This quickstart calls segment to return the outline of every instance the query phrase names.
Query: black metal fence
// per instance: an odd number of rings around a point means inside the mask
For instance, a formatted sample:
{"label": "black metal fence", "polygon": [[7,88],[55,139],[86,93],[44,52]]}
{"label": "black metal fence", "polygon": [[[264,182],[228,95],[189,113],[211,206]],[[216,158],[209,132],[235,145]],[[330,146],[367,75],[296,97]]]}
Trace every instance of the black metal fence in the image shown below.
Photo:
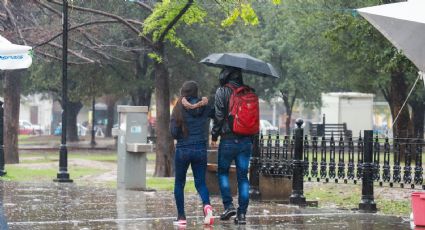
{"label": "black metal fence", "polygon": [[[378,138],[372,136],[372,131],[364,131],[366,136],[354,138],[341,135],[337,136],[333,135],[329,138],[303,135],[302,120],[297,122],[299,126],[292,136],[269,135],[265,136],[260,135],[256,143],[251,164],[253,168],[252,173],[267,175],[293,178],[297,151],[301,154],[300,158],[302,167],[302,173],[305,179],[311,181],[331,181],[349,183],[357,183],[365,180],[370,181],[373,187],[374,182],[380,186],[395,186],[425,189],[423,166],[423,147],[425,143],[423,139]],[[256,181],[252,180],[253,189],[256,190]],[[371,172],[363,172],[370,166]],[[301,142],[300,148],[296,144],[297,140]]]}

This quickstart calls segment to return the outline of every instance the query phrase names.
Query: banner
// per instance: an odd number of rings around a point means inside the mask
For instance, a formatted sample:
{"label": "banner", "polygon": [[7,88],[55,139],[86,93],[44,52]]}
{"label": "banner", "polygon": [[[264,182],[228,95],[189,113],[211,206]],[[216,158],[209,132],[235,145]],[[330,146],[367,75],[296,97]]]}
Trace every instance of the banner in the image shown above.
{"label": "banner", "polygon": [[4,70],[23,69],[30,67],[32,63],[31,47],[27,46],[17,45],[11,43],[4,38],[0,36],[0,70]]}

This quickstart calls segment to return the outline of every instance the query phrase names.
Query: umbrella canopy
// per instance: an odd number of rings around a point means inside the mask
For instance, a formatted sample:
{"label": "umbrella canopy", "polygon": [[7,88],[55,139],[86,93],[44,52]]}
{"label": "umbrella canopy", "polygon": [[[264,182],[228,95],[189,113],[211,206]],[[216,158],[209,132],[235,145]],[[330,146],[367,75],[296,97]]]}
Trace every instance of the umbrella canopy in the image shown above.
{"label": "umbrella canopy", "polygon": [[200,62],[209,66],[220,67],[222,68],[227,67],[234,67],[242,69],[242,71],[248,73],[262,76],[267,77],[272,77],[277,78],[279,77],[277,72],[272,65],[261,60],[255,58],[249,55],[241,53],[215,53],[210,55],[202,60]]}
{"label": "umbrella canopy", "polygon": [[410,0],[407,2],[402,2],[382,5],[358,9],[358,12],[375,27],[394,45],[403,52],[403,54],[411,60],[421,71],[425,71],[425,0]]}
{"label": "umbrella canopy", "polygon": [[32,48],[28,46],[17,45],[13,44],[6,39],[0,35],[0,70],[4,70],[23,69],[28,68],[32,63],[32,58],[30,55],[30,51]]}

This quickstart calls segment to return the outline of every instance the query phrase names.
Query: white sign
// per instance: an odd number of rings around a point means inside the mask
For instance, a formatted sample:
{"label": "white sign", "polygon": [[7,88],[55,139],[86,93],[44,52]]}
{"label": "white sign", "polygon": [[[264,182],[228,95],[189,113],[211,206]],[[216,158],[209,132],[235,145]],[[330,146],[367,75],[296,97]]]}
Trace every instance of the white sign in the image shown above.
{"label": "white sign", "polygon": [[0,36],[0,69],[3,70],[24,69],[30,67],[32,63],[31,50],[32,48],[28,46],[17,45],[13,44],[6,39]]}
{"label": "white sign", "polygon": [[131,131],[130,129],[131,133],[133,133],[137,134],[142,132],[142,130],[141,126],[131,126]]}

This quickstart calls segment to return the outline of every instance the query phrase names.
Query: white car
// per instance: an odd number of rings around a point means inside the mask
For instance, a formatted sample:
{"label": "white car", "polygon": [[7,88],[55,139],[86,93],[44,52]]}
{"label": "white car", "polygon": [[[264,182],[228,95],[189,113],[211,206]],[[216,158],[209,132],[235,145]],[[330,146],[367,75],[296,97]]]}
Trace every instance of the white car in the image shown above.
{"label": "white car", "polygon": [[278,131],[278,127],[274,126],[267,120],[260,120],[260,132],[264,135],[271,133],[277,133]]}
{"label": "white car", "polygon": [[30,121],[23,120],[19,120],[19,125],[20,129],[24,130],[28,130],[31,132],[27,134],[35,134],[39,135],[43,134],[43,129],[40,125],[36,125],[29,122]]}

